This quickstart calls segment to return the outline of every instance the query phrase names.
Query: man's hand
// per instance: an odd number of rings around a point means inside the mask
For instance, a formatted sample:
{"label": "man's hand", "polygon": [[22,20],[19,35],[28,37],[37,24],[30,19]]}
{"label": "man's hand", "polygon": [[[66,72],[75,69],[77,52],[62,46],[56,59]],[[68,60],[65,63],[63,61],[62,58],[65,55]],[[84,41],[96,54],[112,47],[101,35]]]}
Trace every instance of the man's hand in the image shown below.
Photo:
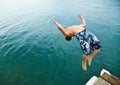
{"label": "man's hand", "polygon": [[80,14],[79,17],[82,18],[83,18],[82,14]]}
{"label": "man's hand", "polygon": [[53,22],[54,23],[57,21],[54,19]]}
{"label": "man's hand", "polygon": [[86,23],[84,18],[81,13],[79,16],[82,21],[82,22],[81,26],[84,27],[86,26]]}

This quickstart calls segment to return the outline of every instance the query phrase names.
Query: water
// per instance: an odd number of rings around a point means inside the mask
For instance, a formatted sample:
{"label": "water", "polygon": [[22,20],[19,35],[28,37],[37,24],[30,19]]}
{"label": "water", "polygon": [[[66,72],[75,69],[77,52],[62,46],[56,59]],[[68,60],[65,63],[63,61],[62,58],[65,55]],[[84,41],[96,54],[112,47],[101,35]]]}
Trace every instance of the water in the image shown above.
{"label": "water", "polygon": [[[100,71],[104,68],[110,71],[114,75],[120,77],[120,54],[119,56],[120,51],[119,46],[120,48],[120,23],[119,25],[120,19],[120,4],[119,0],[80,0],[72,1],[74,0],[16,0],[1,0],[0,3],[0,85],[83,85],[94,75],[99,76]],[[101,42],[102,48],[99,54],[97,54],[93,60],[92,65],[87,71],[83,71],[81,67],[82,57],[82,52],[78,42],[74,37],[71,42],[67,42],[57,28],[53,23],[52,20],[55,19],[59,22],[65,27],[72,25],[81,23],[81,22],[78,16],[79,12],[83,14],[86,20],[87,24],[87,29],[93,32],[98,37]]]}

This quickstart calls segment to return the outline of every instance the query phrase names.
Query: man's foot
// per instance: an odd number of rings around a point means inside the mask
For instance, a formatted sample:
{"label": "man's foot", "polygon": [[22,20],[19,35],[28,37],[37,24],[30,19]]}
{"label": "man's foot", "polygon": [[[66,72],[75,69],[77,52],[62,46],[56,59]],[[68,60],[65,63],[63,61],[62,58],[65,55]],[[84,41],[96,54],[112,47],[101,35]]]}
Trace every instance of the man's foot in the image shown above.
{"label": "man's foot", "polygon": [[83,70],[87,70],[86,65],[86,63],[82,61],[82,66]]}
{"label": "man's foot", "polygon": [[88,57],[88,65],[91,66],[92,58],[93,57]]}

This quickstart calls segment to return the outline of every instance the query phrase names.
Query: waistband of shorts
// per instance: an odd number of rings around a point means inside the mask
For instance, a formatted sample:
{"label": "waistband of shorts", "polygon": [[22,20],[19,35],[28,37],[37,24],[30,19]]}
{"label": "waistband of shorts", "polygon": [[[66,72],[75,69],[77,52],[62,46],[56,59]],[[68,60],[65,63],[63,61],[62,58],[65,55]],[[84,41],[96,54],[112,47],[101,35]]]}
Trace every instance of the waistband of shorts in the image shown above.
{"label": "waistband of shorts", "polygon": [[81,35],[81,33],[85,32],[87,30],[85,29],[82,31],[77,33],[76,36],[77,37]]}

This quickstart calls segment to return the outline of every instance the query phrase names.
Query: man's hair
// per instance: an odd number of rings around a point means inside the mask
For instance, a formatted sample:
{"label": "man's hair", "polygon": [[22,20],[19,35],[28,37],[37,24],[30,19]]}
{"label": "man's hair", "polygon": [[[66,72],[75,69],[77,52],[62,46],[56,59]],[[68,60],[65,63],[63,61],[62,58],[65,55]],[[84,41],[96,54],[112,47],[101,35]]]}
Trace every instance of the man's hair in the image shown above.
{"label": "man's hair", "polygon": [[73,38],[68,36],[67,36],[64,38],[68,41],[69,41]]}

